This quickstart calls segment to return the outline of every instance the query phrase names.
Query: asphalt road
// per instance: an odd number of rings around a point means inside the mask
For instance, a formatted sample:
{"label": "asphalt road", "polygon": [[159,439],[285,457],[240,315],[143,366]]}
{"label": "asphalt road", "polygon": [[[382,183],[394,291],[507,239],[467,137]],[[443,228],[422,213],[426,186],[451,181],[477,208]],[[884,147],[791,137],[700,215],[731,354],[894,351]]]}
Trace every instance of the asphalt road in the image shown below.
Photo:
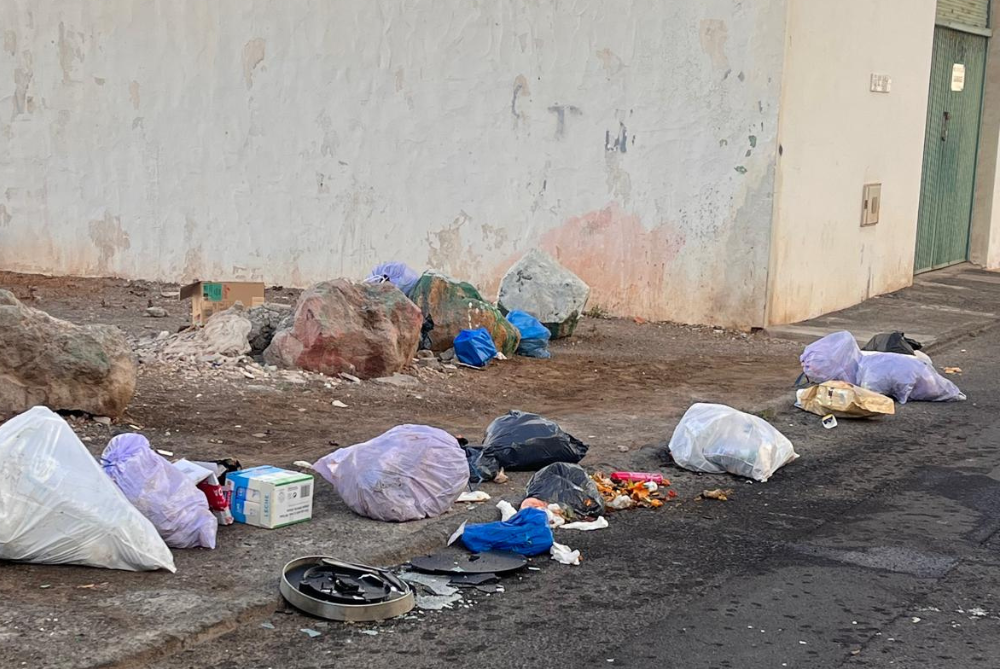
{"label": "asphalt road", "polygon": [[[266,628],[250,620],[232,634],[200,644],[149,666],[162,668],[451,667],[802,667],[1000,667],[1000,456],[1000,331],[936,352],[934,361],[966,370],[954,378],[970,396],[968,402],[953,404],[910,403],[883,421],[841,421],[837,429],[823,430],[817,417],[789,409],[772,420],[792,440],[802,457],[765,484],[748,484],[726,476],[703,476],[705,488],[733,488],[730,502],[687,500],[669,509],[615,513],[608,529],[587,533],[562,532],[556,538],[584,552],[583,565],[566,567],[544,559],[534,561],[540,569],[507,580],[503,594],[478,594],[470,606],[372,625],[325,623],[291,612],[274,614]],[[312,628],[321,634],[311,639],[301,628]]]}

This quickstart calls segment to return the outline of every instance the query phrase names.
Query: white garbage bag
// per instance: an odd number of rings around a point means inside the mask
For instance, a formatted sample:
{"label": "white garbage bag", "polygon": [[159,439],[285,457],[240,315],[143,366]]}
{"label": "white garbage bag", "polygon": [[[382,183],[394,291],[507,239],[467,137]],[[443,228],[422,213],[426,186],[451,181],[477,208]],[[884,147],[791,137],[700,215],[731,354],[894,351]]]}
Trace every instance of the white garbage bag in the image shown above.
{"label": "white garbage bag", "polygon": [[782,466],[798,458],[790,441],[765,420],[724,405],[703,403],[696,403],[689,408],[677,426],[669,443],[669,450],[677,464],[690,470],[709,473],[729,473],[765,482]]}
{"label": "white garbage bag", "polygon": [[62,418],[47,408],[38,406],[0,425],[0,559],[52,564],[74,564],[137,571],[163,569],[175,572],[172,555],[154,527],[124,496]]}
{"label": "white garbage bag", "polygon": [[313,469],[330,482],[349,508],[360,515],[384,521],[405,521],[437,516],[449,510],[469,482],[469,468],[465,453],[454,437],[440,429],[419,425],[400,425],[367,442],[340,449],[322,458],[313,465]]}
{"label": "white garbage bag", "polygon": [[908,400],[927,401],[962,401],[967,398],[954,383],[940,375],[936,370],[918,357],[895,353],[880,352],[864,356],[859,366],[858,383],[861,387],[892,397],[904,405]]}
{"label": "white garbage bag", "polygon": [[850,332],[840,331],[826,336],[807,346],[800,358],[804,375],[810,382],[817,384],[832,380],[842,381],[857,385],[857,374],[862,355],[855,338]]}

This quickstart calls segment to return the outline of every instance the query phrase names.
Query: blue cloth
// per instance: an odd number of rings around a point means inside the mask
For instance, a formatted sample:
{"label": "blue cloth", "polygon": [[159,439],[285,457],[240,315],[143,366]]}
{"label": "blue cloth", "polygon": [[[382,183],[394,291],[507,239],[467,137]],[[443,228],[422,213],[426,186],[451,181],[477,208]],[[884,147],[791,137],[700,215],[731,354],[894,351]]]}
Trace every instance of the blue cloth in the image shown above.
{"label": "blue cloth", "polygon": [[467,525],[461,537],[464,544],[471,551],[479,553],[493,550],[511,552],[527,556],[539,555],[548,552],[554,541],[552,532],[548,525],[546,512],[536,508],[527,508],[520,511],[508,520],[482,524]]}
{"label": "blue cloth", "polygon": [[463,330],[455,337],[454,344],[455,355],[459,361],[465,364],[477,367],[485,367],[498,353],[490,333],[484,328],[480,327],[474,330]]}
{"label": "blue cloth", "polygon": [[551,354],[548,349],[548,345],[551,333],[538,319],[524,311],[515,310],[507,313],[507,320],[519,330],[521,337],[516,353],[523,356],[539,358],[550,358]]}

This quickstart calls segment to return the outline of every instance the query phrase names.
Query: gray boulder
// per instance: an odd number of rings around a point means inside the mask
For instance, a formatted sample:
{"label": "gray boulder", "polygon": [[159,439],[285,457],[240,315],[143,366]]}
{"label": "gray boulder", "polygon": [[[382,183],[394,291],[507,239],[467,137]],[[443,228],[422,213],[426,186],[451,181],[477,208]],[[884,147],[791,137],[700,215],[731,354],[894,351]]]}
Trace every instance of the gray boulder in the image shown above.
{"label": "gray boulder", "polygon": [[119,417],[123,414],[136,389],[137,364],[125,334],[116,327],[108,325],[78,325],[55,318],[42,311],[23,305],[10,291],[0,290],[0,421],[39,405],[55,410],[81,411],[97,416]]}
{"label": "gray boulder", "polygon": [[539,320],[551,331],[553,338],[567,337],[572,334],[586,306],[590,291],[589,286],[545,252],[538,249],[531,249],[516,263],[511,267],[501,281],[497,305],[505,313],[516,310],[525,311]]}

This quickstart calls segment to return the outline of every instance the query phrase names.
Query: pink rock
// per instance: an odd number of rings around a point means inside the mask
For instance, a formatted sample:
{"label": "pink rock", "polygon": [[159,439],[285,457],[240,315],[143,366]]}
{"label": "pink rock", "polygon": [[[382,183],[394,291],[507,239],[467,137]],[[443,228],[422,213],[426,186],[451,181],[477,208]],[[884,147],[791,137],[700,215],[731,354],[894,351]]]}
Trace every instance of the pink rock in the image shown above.
{"label": "pink rock", "polygon": [[367,284],[339,279],[316,284],[302,293],[296,306],[292,326],[278,331],[263,355],[267,363],[287,368],[298,368],[333,376],[346,372],[362,378],[373,378],[391,375],[404,369],[411,361],[417,350],[423,318],[420,310],[400,290],[390,283]]}

